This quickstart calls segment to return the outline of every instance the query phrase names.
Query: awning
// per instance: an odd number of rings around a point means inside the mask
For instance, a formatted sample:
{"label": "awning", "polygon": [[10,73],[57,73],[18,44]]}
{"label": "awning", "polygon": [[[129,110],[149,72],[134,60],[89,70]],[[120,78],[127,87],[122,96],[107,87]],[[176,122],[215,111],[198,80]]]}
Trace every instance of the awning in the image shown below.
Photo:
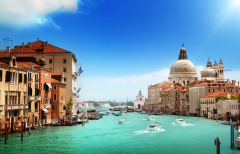
{"label": "awning", "polygon": [[49,88],[53,88],[52,87],[47,81],[46,84],[47,84]]}
{"label": "awning", "polygon": [[41,109],[46,113],[50,112],[46,109],[44,108],[43,108]]}

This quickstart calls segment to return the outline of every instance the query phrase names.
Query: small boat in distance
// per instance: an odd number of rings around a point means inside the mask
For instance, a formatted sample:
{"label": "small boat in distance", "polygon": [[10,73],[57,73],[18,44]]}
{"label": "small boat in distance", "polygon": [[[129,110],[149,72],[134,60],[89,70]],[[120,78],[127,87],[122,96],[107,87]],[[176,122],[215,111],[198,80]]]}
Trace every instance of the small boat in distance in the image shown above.
{"label": "small boat in distance", "polygon": [[151,121],[152,119],[151,115],[148,115],[147,118],[148,121]]}
{"label": "small boat in distance", "polygon": [[156,122],[156,123],[149,125],[147,128],[148,131],[154,131],[161,130],[161,126],[163,126],[161,124]]}
{"label": "small boat in distance", "polygon": [[185,121],[183,119],[179,119],[179,118],[175,120],[175,123],[178,124],[185,124]]}
{"label": "small boat in distance", "polygon": [[142,112],[139,113],[141,114],[146,114],[146,112],[144,111]]}
{"label": "small boat in distance", "polygon": [[118,123],[121,124],[125,123],[125,122],[124,118],[122,118],[118,120]]}
{"label": "small boat in distance", "polygon": [[225,125],[230,125],[230,121],[229,121],[224,120],[220,122]]}

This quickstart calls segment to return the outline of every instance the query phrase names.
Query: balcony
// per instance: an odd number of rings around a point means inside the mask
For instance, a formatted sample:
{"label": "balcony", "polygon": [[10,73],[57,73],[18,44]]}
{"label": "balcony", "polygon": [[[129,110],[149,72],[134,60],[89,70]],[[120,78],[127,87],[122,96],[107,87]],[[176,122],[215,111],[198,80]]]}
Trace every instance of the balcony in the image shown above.
{"label": "balcony", "polygon": [[33,81],[32,78],[28,78],[28,82],[32,82]]}
{"label": "balcony", "polygon": [[48,92],[45,92],[45,97],[43,98],[48,98]]}
{"label": "balcony", "polygon": [[10,104],[12,105],[7,105],[7,110],[19,110],[23,109],[23,104]]}
{"label": "balcony", "polygon": [[0,105],[0,111],[3,111],[4,108],[3,105]]}
{"label": "balcony", "polygon": [[60,100],[60,104],[64,103],[63,102],[63,100]]}
{"label": "balcony", "polygon": [[74,79],[77,79],[77,75],[76,72],[72,72],[72,76],[76,78]]}
{"label": "balcony", "polygon": [[60,110],[60,113],[64,113],[63,109],[61,112]]}
{"label": "balcony", "polygon": [[35,101],[41,101],[41,96],[35,96]]}
{"label": "balcony", "polygon": [[38,82],[39,81],[38,77],[36,80],[35,78],[35,82]]}
{"label": "balcony", "polygon": [[39,109],[35,109],[35,112],[38,112]]}
{"label": "balcony", "polygon": [[45,108],[48,109],[50,109],[50,104],[45,104]]}
{"label": "balcony", "polygon": [[23,104],[23,109],[29,110],[28,109],[28,105],[27,104]]}
{"label": "balcony", "polygon": [[34,96],[28,96],[28,101],[34,101]]}

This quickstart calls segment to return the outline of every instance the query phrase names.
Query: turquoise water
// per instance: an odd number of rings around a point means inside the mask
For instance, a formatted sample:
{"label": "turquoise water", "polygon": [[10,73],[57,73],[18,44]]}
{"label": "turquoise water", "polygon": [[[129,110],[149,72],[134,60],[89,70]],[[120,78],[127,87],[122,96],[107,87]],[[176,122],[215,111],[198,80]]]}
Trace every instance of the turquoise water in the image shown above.
{"label": "turquoise water", "polygon": [[[21,134],[19,133],[10,134],[5,146],[3,135],[0,141],[0,152],[3,153],[78,153],[97,153],[99,154],[114,153],[181,153],[188,154],[199,153],[207,153],[211,154],[216,153],[216,148],[214,144],[214,140],[218,135],[221,143],[220,148],[220,152],[225,154],[232,153],[240,153],[240,150],[230,148],[230,125],[223,125],[213,120],[203,118],[179,116],[179,118],[183,118],[186,122],[186,125],[177,125],[173,123],[178,116],[170,115],[151,116],[155,120],[149,121],[146,120],[146,115],[137,113],[129,113],[122,116],[117,116],[109,115],[105,116],[99,120],[92,120],[83,126],[79,125],[73,126],[49,127],[43,130],[32,130],[31,135],[25,132],[23,141],[21,141]],[[162,123],[162,131],[146,131],[147,126],[156,122]],[[124,118],[126,122],[125,124],[117,124],[119,118]],[[235,131],[235,136],[237,136],[237,131]]]}

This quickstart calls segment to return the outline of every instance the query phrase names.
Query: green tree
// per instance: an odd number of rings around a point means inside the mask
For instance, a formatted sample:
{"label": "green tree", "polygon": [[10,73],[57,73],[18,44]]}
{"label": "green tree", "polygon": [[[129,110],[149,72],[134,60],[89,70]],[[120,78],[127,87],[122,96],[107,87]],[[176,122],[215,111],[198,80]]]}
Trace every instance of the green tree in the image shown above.
{"label": "green tree", "polygon": [[66,104],[67,109],[70,109],[73,105],[72,97],[70,97],[70,101]]}

